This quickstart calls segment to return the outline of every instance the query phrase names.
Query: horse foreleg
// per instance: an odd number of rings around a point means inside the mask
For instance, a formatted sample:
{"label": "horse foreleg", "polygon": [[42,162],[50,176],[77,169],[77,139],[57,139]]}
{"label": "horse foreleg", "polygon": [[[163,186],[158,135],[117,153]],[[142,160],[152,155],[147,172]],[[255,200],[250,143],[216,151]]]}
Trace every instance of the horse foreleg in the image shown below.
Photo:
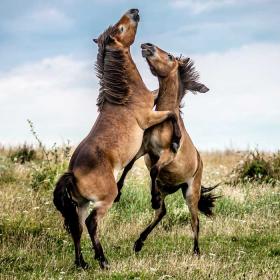
{"label": "horse foreleg", "polygon": [[160,206],[160,196],[156,181],[158,175],[161,169],[162,168],[170,163],[174,158],[174,154],[168,149],[167,149],[163,151],[163,152],[155,165],[153,165],[150,171],[151,183],[151,193],[152,199],[151,197],[152,207],[154,209],[158,209]]}
{"label": "horse foreleg", "polygon": [[159,209],[160,207],[160,196],[159,191],[157,187],[157,184],[156,179],[158,175],[159,171],[159,169],[157,165],[155,165],[151,168],[150,172],[151,184],[151,198],[152,208],[155,209]]}
{"label": "horse foreleg", "polygon": [[134,164],[136,160],[136,158],[133,158],[124,169],[124,170],[120,178],[117,183],[118,190],[118,194],[114,201],[114,202],[118,202],[120,200],[122,187],[123,187],[125,179],[129,171],[130,171]]}
{"label": "horse foreleg", "polygon": [[143,130],[153,126],[161,123],[165,121],[165,120],[169,120],[172,122],[173,126],[173,135],[170,148],[176,153],[178,149],[180,144],[181,134],[180,128],[178,122],[178,118],[176,114],[174,112],[170,111],[153,111],[145,118],[145,122],[142,126]]}
{"label": "horse foreleg", "polygon": [[[115,198],[114,202],[118,202],[120,199],[121,194],[121,190],[124,184],[125,179],[129,171],[130,171],[134,164],[136,160],[137,160],[142,156],[145,154],[144,149],[144,145],[142,145],[142,146],[136,155],[127,165],[124,169],[124,170],[120,178],[117,183],[118,191],[117,197]],[[144,138],[143,142],[145,140]]]}

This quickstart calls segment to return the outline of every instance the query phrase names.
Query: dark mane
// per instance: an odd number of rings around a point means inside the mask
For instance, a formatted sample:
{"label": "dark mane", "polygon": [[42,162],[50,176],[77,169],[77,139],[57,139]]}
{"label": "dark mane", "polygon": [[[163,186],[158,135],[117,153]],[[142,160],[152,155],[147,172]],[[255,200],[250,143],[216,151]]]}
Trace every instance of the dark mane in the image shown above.
{"label": "dark mane", "polygon": [[180,58],[182,57],[176,59],[180,62],[180,64],[178,70],[179,70],[179,74],[182,87],[182,88],[178,97],[179,99],[179,101],[181,101],[188,90],[189,90],[194,94],[198,93],[197,92],[197,91],[190,89],[192,88],[191,84],[194,82],[197,82],[199,78],[199,73],[195,70],[194,63],[190,58]]}
{"label": "dark mane", "polygon": [[105,48],[112,40],[111,36],[114,36],[118,30],[113,26],[109,26],[109,28],[99,36],[98,41],[98,49],[97,60],[95,66],[97,76],[100,80],[99,85],[100,83],[99,95],[97,99],[97,105],[100,112],[103,106],[106,101],[113,104],[124,105],[128,103],[130,99],[130,93],[128,83],[126,77],[125,57],[122,50],[110,48]]}

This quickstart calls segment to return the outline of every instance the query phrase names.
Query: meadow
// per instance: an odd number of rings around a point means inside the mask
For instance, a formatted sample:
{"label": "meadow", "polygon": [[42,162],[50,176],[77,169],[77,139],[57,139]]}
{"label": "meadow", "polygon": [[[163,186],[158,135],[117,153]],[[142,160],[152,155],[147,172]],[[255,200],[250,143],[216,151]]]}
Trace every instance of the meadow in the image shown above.
{"label": "meadow", "polygon": [[66,168],[71,152],[69,145],[62,148],[54,147],[47,151],[41,147],[32,151],[27,147],[25,154],[15,149],[0,148],[0,279],[210,279],[280,279],[280,181],[232,181],[232,170],[244,160],[245,152],[230,151],[201,153],[204,164],[203,184],[208,187],[221,182],[215,193],[223,196],[216,203],[214,218],[207,218],[200,214],[200,240],[201,258],[192,256],[192,234],[188,211],[180,192],[167,197],[167,215],[149,237],[140,253],[134,254],[133,244],[144,227],[151,221],[153,214],[150,203],[149,176],[142,160],[138,161],[129,175],[119,203],[115,204],[102,223],[100,231],[104,248],[110,263],[109,271],[100,270],[98,263],[94,260],[89,237],[85,229],[82,244],[84,256],[91,267],[87,270],[76,269],[74,265],[74,250],[71,238],[64,229],[62,219],[52,202],[53,183]]}

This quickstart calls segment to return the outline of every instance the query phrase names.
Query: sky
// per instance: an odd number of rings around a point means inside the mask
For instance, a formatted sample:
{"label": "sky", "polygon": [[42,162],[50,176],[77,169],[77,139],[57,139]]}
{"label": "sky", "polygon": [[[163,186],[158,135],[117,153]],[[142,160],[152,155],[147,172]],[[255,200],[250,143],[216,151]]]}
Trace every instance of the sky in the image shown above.
{"label": "sky", "polygon": [[76,146],[89,132],[97,116],[96,100],[99,86],[94,67],[98,47],[91,41],[110,25],[115,23],[125,11],[131,8],[139,8],[141,17],[135,42],[132,47],[132,55],[148,88],[155,89],[158,85],[157,79],[151,74],[146,62],[141,56],[140,43],[150,42],[175,55],[182,54],[193,59],[200,74],[200,81],[210,88],[209,93],[194,95],[188,93],[184,100],[183,118],[187,129],[197,148],[201,150],[245,149],[278,150],[280,145],[280,91],[279,87],[280,77],[280,1],[266,0],[196,0],[129,1],[125,0],[61,0],[51,1],[31,0],[27,1],[9,0],[0,2],[0,144],[8,146],[34,142],[26,119],[31,119],[39,136],[46,145],[52,145],[55,141],[59,146],[68,140]]}

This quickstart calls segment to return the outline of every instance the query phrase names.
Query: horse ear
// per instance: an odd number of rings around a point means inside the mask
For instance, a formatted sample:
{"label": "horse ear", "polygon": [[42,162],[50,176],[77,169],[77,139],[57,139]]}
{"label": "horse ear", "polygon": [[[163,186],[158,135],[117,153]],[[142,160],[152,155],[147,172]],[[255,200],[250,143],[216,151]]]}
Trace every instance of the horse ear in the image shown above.
{"label": "horse ear", "polygon": [[98,43],[98,39],[94,38],[93,41],[93,42],[97,44]]}
{"label": "horse ear", "polygon": [[191,59],[187,57],[187,58],[182,56],[182,53],[179,58],[178,56],[177,59],[177,60],[179,64],[179,66],[183,66],[187,64],[190,60]]}
{"label": "horse ear", "polygon": [[205,93],[209,91],[209,88],[208,88],[203,84],[193,81],[191,82],[189,82],[188,85],[187,89],[191,91],[196,92]]}

